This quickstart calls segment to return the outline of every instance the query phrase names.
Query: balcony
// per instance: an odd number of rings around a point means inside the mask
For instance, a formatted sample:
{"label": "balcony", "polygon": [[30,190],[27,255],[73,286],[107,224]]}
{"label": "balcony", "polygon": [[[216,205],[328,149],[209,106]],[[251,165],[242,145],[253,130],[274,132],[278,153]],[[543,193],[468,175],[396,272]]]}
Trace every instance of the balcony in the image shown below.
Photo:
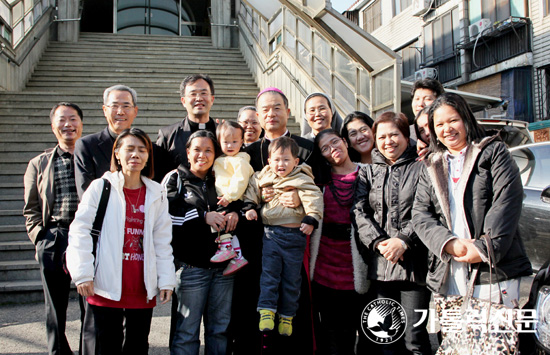
{"label": "balcony", "polygon": [[525,18],[512,17],[497,24],[489,30],[484,31],[482,36],[478,38],[472,38],[458,44],[456,49],[463,49],[469,52],[472,56],[471,72],[475,72],[517,56],[532,51],[530,38],[531,26],[529,19]]}

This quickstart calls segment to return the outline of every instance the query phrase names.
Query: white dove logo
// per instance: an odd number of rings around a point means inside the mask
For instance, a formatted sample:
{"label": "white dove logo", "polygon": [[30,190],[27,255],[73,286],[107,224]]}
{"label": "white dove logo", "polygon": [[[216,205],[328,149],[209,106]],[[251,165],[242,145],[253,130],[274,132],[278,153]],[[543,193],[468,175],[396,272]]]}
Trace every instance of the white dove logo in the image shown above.
{"label": "white dove logo", "polygon": [[381,344],[389,344],[398,340],[404,333],[407,323],[406,315],[402,306],[397,302],[391,299],[386,298],[382,298],[370,302],[365,308],[362,313],[362,327],[363,331],[368,338],[374,342]]}

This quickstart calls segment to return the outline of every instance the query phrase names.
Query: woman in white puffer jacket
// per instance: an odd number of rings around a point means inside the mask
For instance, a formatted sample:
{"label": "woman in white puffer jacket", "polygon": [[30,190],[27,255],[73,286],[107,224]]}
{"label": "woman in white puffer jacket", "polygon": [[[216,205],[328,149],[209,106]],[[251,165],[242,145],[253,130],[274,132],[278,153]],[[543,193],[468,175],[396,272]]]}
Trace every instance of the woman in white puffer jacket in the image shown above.
{"label": "woman in white puffer jacket", "polygon": [[[172,291],[176,284],[171,243],[172,231],[166,193],[160,185],[149,178],[153,175],[152,144],[148,136],[141,130],[134,128],[121,132],[114,144],[110,172],[105,173],[102,179],[95,180],[85,192],[69,232],[69,245],[67,249],[67,265],[79,294],[85,297],[93,313],[98,349],[100,354],[125,353],[139,354],[148,352],[148,339],[153,309],[156,304],[156,295],[160,292],[160,302],[165,303],[171,299]],[[92,225],[95,219],[104,184],[104,179],[111,183],[111,190],[97,248],[96,259],[92,253],[93,245],[91,234]]]}

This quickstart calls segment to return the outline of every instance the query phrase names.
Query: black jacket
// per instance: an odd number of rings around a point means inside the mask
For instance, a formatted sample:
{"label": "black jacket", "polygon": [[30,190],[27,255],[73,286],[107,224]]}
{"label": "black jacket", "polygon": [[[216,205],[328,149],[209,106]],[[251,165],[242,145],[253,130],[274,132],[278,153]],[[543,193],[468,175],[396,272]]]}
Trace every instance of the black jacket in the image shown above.
{"label": "black jacket", "polygon": [[[393,165],[387,164],[383,155],[375,148],[372,153],[373,164],[364,166],[360,171],[358,179],[355,201],[351,211],[351,216],[356,231],[355,235],[360,252],[368,266],[367,278],[371,280],[386,281],[409,281],[424,285],[427,271],[427,249],[415,234],[411,223],[415,189],[417,184],[421,164],[415,160],[417,156],[415,147],[409,147]],[[403,255],[403,260],[393,264],[385,259],[376,248],[379,242],[394,237],[398,238],[406,243],[407,249]]]}
{"label": "black jacket", "polygon": [[[457,191],[458,198],[462,198],[469,231],[483,257],[487,258],[487,247],[480,237],[485,234],[491,237],[497,263],[499,281],[510,279],[531,274],[531,267],[518,231],[518,224],[522,207],[523,189],[518,168],[503,142],[498,141],[498,136],[491,136],[472,144],[467,150],[461,179]],[[415,231],[429,249],[429,271],[426,283],[432,291],[444,294],[451,256],[443,251],[445,244],[452,238],[448,180],[448,163],[443,152],[430,155],[423,165],[418,185],[413,212],[413,223]],[[482,262],[477,283],[489,284],[489,273],[488,264]]]}
{"label": "black jacket", "polygon": [[[228,263],[211,263],[210,259],[215,253],[218,247],[214,240],[219,236],[217,232],[213,233],[210,225],[206,224],[205,217],[207,211],[217,212],[217,197],[214,177],[210,174],[203,180],[191,173],[187,167],[180,165],[177,170],[174,170],[167,175],[163,183],[166,187],[169,204],[169,212],[172,218],[173,233],[172,242],[174,257],[176,262],[184,262],[190,265],[205,268],[218,268],[225,267]],[[230,204],[225,211],[239,211],[240,205]]]}
{"label": "black jacket", "polygon": [[[114,141],[110,134],[108,126],[100,132],[86,136],[78,140],[75,145],[74,157],[75,169],[75,179],[78,195],[81,200],[83,194],[93,180],[102,177],[105,172],[110,171],[111,157]],[[167,172],[173,169],[169,167],[170,163],[170,159],[167,152],[163,149],[155,144],[153,144],[153,148],[154,176],[153,180],[160,183]]]}
{"label": "black jacket", "polygon": [[[188,139],[197,129],[193,129],[189,123],[188,117],[179,122],[159,129],[156,144],[160,147],[167,151],[170,156],[172,166],[170,170],[174,169],[181,164],[188,166],[188,162],[186,150],[186,146]],[[216,122],[210,117],[209,121],[206,125],[206,129],[212,132],[216,137]]]}

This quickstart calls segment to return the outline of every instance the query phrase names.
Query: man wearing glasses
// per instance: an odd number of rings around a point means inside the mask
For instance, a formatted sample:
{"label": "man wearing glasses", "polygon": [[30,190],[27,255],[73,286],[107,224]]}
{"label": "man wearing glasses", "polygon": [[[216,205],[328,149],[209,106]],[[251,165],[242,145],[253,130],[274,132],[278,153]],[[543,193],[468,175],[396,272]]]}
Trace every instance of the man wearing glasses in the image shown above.
{"label": "man wearing glasses", "polygon": [[121,85],[116,85],[105,89],[103,96],[103,110],[108,126],[100,132],[85,137],[77,141],[75,148],[75,178],[79,198],[81,199],[84,192],[93,180],[101,177],[105,172],[110,170],[111,155],[114,142],[117,136],[125,129],[130,128],[138,113],[137,100],[137,94],[135,90],[127,86]]}
{"label": "man wearing glasses", "polygon": [[212,80],[209,76],[201,74],[196,74],[185,77],[180,86],[180,94],[182,104],[187,111],[187,116],[182,121],[160,129],[158,135],[156,144],[162,148],[168,151],[174,163],[174,168],[181,164],[187,164],[186,144],[188,139],[191,134],[198,130],[204,129],[216,134],[216,121],[210,117],[210,111],[214,101],[214,85]]}

